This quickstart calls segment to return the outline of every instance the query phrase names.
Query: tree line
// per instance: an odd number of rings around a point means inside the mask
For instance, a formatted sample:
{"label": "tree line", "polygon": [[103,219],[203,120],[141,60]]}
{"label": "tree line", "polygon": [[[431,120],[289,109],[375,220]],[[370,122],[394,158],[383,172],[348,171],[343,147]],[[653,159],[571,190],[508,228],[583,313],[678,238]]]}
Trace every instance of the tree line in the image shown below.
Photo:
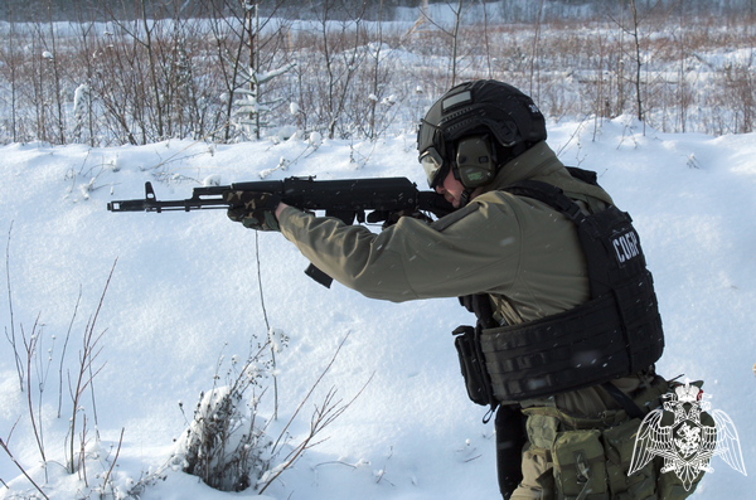
{"label": "tree line", "polygon": [[[532,95],[550,118],[592,118],[595,123],[627,113],[666,131],[698,131],[717,134],[753,131],[756,108],[754,73],[754,2],[728,16],[699,14],[696,1],[624,0],[596,15],[577,19],[548,17],[548,8],[598,5],[601,1],[544,2],[492,2],[453,0],[410,9],[414,17],[409,21],[390,21],[402,3],[335,0],[304,2],[314,16],[292,15],[289,1],[207,0],[203,2],[90,0],[79,2],[26,2],[29,8],[42,6],[36,20],[0,23],[5,44],[0,49],[0,142],[41,141],[59,144],[74,142],[94,145],[141,144],[173,138],[227,142],[254,139],[275,132],[279,137],[316,132],[330,138],[375,139],[388,132],[409,132],[427,107],[450,86],[465,79],[494,78],[510,82]],[[501,19],[515,4],[530,11],[532,22],[509,23]],[[65,8],[72,21],[56,21],[55,8]],[[728,9],[739,1],[708,4]],[[115,6],[132,11],[125,17]],[[6,11],[19,3],[8,0]]]}
{"label": "tree line", "polygon": [[[75,21],[80,18],[79,11],[87,12],[87,18],[104,21],[115,15],[118,19],[126,20],[140,17],[142,8],[151,19],[169,17],[179,9],[185,17],[213,17],[220,8],[224,14],[233,14],[246,0],[197,0],[189,2],[176,0],[4,0],[0,9],[0,20],[26,22],[52,17],[55,21]],[[552,18],[573,19],[594,16],[618,6],[628,8],[632,2],[642,9],[648,9],[657,5],[667,8],[680,4],[682,0],[465,0],[465,4],[490,5],[500,5],[506,22],[532,21],[539,8]],[[273,0],[266,2],[258,2],[263,15],[271,15],[274,11],[287,16],[295,15],[302,19],[317,19],[322,8],[329,3],[336,6],[336,18],[347,18],[354,9],[363,9],[368,20],[398,20],[423,4],[442,5],[459,2],[447,0],[341,0],[335,3],[324,0]],[[685,0],[685,8],[691,15],[730,15],[756,8],[754,0]],[[399,11],[404,9],[404,16]]]}

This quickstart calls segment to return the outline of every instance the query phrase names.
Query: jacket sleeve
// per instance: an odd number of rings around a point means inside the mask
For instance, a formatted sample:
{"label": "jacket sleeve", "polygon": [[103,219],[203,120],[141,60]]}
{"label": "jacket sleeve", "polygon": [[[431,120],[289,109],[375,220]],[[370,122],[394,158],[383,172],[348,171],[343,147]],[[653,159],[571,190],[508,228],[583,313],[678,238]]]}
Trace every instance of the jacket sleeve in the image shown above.
{"label": "jacket sleeve", "polygon": [[283,235],[295,244],[305,257],[321,270],[344,285],[369,297],[399,302],[414,299],[438,297],[453,297],[495,289],[501,293],[515,280],[520,256],[518,219],[506,205],[476,201],[430,225],[409,217],[402,217],[398,223],[376,234],[361,225],[349,226],[334,218],[313,216],[291,207],[283,211],[280,218],[280,225]]}

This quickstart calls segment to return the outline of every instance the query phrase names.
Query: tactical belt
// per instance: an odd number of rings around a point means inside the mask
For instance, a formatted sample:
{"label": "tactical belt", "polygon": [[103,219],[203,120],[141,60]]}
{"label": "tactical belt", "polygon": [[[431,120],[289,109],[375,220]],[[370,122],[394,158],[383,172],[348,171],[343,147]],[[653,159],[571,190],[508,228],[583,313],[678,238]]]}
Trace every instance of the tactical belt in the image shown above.
{"label": "tactical belt", "polygon": [[[651,274],[647,269],[640,242],[629,215],[611,206],[595,214],[587,215],[558,188],[542,182],[524,181],[503,189],[517,195],[534,198],[556,208],[576,224],[582,248],[586,256],[591,292],[590,301],[565,312],[522,324],[490,328],[490,319],[482,321],[480,313],[478,328],[457,329],[457,346],[469,395],[478,404],[495,406],[501,402],[513,402],[542,397],[605,383],[615,378],[636,373],[647,368],[660,358],[664,344],[662,327]],[[488,303],[488,296],[479,296],[484,300]]]}

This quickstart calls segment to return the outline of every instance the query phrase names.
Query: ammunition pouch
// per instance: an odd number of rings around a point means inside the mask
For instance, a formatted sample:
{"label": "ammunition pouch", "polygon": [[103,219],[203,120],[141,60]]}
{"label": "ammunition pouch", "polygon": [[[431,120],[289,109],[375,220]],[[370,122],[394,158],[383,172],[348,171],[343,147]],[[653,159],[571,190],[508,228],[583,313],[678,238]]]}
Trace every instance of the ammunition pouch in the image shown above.
{"label": "ammunition pouch", "polygon": [[590,429],[556,432],[553,443],[550,448],[553,464],[553,476],[558,497],[567,500],[630,500],[639,499],[648,500],[656,498],[658,475],[653,461],[632,475],[628,475],[633,451],[634,438],[641,420],[633,419],[608,429]]}
{"label": "ammunition pouch", "polygon": [[[642,418],[629,418],[624,410],[607,410],[594,418],[582,417],[561,410],[555,407],[534,406],[522,410],[527,419],[527,434],[531,447],[546,450],[551,457],[556,498],[567,500],[624,500],[649,499],[682,500],[691,495],[702,478],[703,471],[686,488],[674,470],[664,470],[665,460],[658,456],[630,474],[633,457],[637,450],[636,438],[641,429]],[[656,377],[650,384],[639,389],[629,396],[637,407],[645,409],[643,413],[661,406],[666,394],[675,387],[660,377]],[[701,424],[709,426],[714,426],[713,419],[705,412],[701,412]],[[671,412],[667,418],[673,419]]]}
{"label": "ammunition pouch", "polygon": [[468,326],[459,326],[452,333],[455,337],[455,345],[458,355],[462,374],[465,381],[468,397],[477,404],[486,406],[493,404],[491,385],[486,369],[479,339],[481,329]]}

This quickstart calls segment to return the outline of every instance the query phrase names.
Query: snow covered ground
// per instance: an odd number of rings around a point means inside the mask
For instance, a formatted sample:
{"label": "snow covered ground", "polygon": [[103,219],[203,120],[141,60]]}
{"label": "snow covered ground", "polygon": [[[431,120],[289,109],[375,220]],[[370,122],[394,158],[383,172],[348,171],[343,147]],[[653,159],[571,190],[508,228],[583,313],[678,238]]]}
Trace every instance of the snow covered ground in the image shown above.
{"label": "snow covered ground", "polygon": [[[347,402],[368,384],[346,411],[317,437],[323,440],[264,492],[272,499],[444,499],[497,498],[493,427],[480,422],[486,410],[468,402],[449,331],[472,320],[454,299],[397,304],[369,300],[336,284],[328,291],[302,274],[308,262],[278,234],[258,234],[230,222],[222,211],[114,214],[105,209],[107,201],[142,197],[144,181],[152,181],[159,199],[186,198],[201,181],[221,183],[312,174],[321,179],[406,176],[425,189],[412,135],[405,135],[375,142],[315,141],[315,146],[299,138],[222,146],[176,140],[147,146],[90,149],[80,145],[53,148],[41,143],[1,146],[0,239],[7,270],[1,278],[0,317],[7,338],[0,339],[0,436],[19,462],[51,499],[94,498],[113,462],[123,428],[123,439],[107,492],[121,495],[151,472],[162,472],[141,491],[140,499],[232,498],[258,495],[253,489],[237,494],[215,492],[192,477],[165,466],[187,422],[178,405],[181,400],[189,419],[200,392],[211,390],[220,356],[225,370],[233,355],[248,356],[251,336],[266,337],[265,311],[271,326],[290,336],[289,345],[278,354],[279,418],[268,431],[281,430],[346,337],[333,366],[290,428],[291,444],[306,435],[312,410],[333,386]],[[603,124],[594,138],[593,122],[551,124],[549,142],[565,163],[595,170],[619,206],[634,215],[657,286],[668,344],[658,369],[664,376],[703,379],[713,407],[725,411],[736,424],[747,471],[756,467],[754,312],[756,308],[756,161],[756,134],[718,137],[657,133],[623,117]],[[87,391],[79,415],[87,414],[87,475],[64,473],[66,434],[72,409],[67,371],[74,375],[83,332],[96,307],[114,260],[118,260],[94,330],[102,335],[94,385],[95,402]],[[694,499],[753,498],[754,483],[716,456]],[[32,402],[48,463],[45,474],[29,417],[27,392],[22,392],[9,338],[15,334],[25,370],[22,330],[25,337],[37,333],[38,355],[32,361]],[[0,456],[0,498],[30,497],[36,491],[4,452]],[[81,297],[61,371],[62,349],[80,293]],[[260,405],[261,416],[271,417],[273,396],[269,389]],[[256,245],[265,307],[261,307]],[[62,413],[57,413],[62,386]]]}

